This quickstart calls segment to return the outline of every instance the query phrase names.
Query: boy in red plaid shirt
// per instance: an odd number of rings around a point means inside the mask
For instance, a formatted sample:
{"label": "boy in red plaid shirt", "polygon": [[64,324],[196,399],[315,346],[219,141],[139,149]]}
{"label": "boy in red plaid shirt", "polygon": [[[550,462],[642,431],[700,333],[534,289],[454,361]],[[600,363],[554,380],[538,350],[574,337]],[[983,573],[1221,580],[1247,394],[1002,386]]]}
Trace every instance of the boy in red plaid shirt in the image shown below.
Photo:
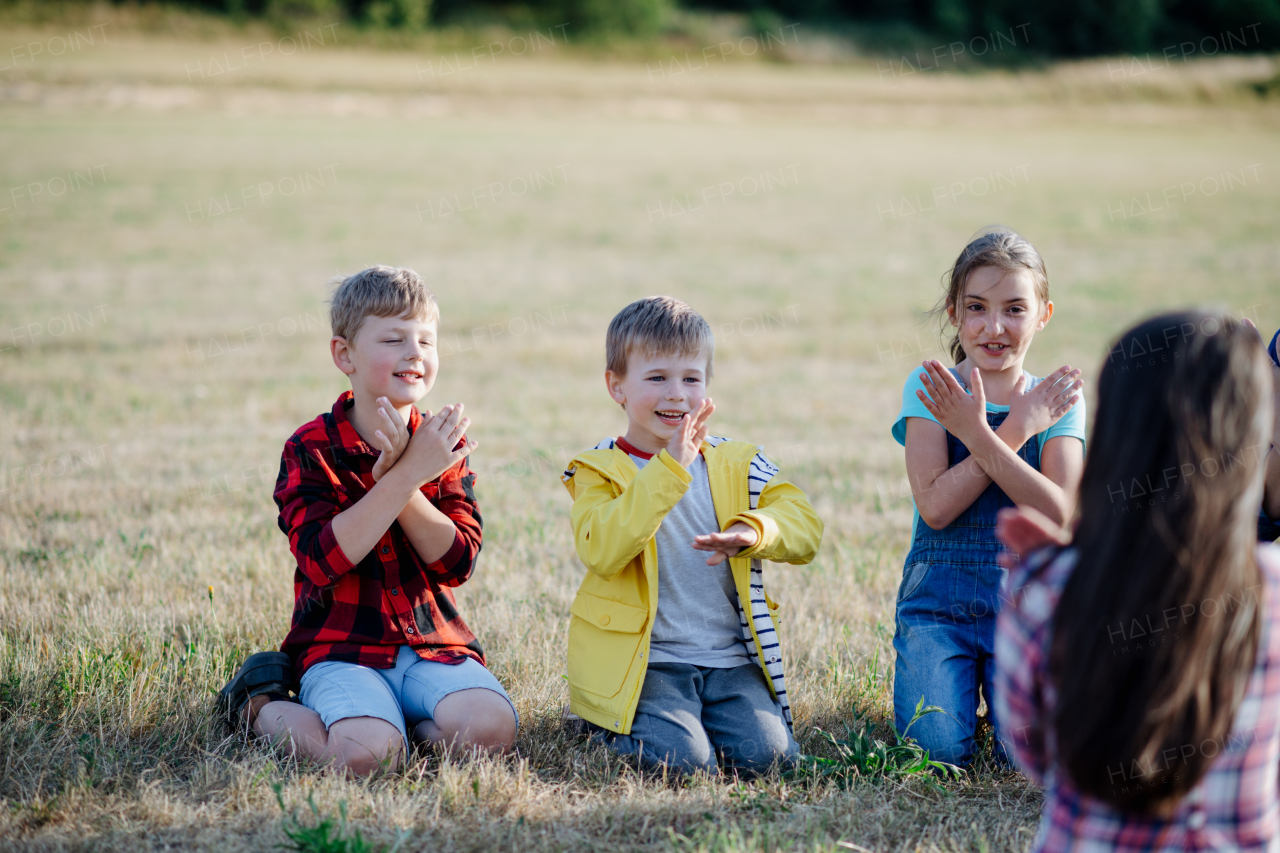
{"label": "boy in red plaid shirt", "polygon": [[[286,443],[274,496],[297,563],[293,623],[280,651],[252,655],[220,695],[220,707],[231,725],[247,725],[258,735],[281,741],[287,750],[359,775],[398,767],[408,748],[410,731],[416,740],[445,747],[506,751],[514,740],[519,717],[501,685],[485,667],[483,649],[459,615],[451,589],[468,580],[481,546],[482,526],[466,457],[477,444],[464,436],[469,423],[460,404],[421,414],[414,405],[430,391],[438,371],[438,307],[422,279],[412,270],[378,266],[344,279],[333,294],[331,352],[335,365],[350,378],[352,390],[341,395],[330,412],[301,427]],[[299,701],[288,699],[289,688],[299,684]]]}

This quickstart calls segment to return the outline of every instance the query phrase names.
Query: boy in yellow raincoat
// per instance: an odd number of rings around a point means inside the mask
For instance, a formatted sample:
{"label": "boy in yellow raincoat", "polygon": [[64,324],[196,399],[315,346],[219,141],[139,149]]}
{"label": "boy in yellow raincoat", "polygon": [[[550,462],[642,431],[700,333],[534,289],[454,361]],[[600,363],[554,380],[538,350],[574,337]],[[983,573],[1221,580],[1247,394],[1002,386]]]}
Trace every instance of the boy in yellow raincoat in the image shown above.
{"label": "boy in yellow raincoat", "polygon": [[589,570],[571,608],[568,657],[571,711],[591,724],[596,738],[648,765],[664,764],[680,771],[717,770],[717,758],[728,768],[752,774],[797,757],[777,631],[777,606],[764,591],[760,560],[800,564],[810,563],[819,548],[824,527],[803,492],[780,476],[756,445],[708,435],[708,419],[716,407],[706,395],[715,343],[708,323],[687,305],[669,297],[651,297],[630,304],[613,319],[607,333],[606,387],[628,416],[627,433],[575,456],[562,479],[575,500],[571,515],[577,553]]}

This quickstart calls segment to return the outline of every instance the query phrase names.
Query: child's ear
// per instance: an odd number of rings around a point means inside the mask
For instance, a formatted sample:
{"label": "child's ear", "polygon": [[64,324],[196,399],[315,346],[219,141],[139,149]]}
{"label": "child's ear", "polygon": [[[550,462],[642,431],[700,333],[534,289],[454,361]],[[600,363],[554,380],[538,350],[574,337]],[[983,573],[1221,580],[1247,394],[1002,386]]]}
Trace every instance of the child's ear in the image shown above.
{"label": "child's ear", "polygon": [[616,403],[625,407],[625,395],[621,386],[624,377],[622,377],[610,370],[606,370],[605,377],[607,390]]}
{"label": "child's ear", "polygon": [[956,302],[951,302],[946,305],[946,310],[949,320],[951,326],[958,326],[958,320],[956,312]]}
{"label": "child's ear", "polygon": [[1037,331],[1041,330],[1046,326],[1054,312],[1054,306],[1051,300],[1045,302],[1042,312],[1042,316],[1038,325]]}
{"label": "child's ear", "polygon": [[335,365],[345,374],[350,375],[354,373],[356,369],[351,359],[351,348],[346,338],[334,335],[331,339],[331,355]]}

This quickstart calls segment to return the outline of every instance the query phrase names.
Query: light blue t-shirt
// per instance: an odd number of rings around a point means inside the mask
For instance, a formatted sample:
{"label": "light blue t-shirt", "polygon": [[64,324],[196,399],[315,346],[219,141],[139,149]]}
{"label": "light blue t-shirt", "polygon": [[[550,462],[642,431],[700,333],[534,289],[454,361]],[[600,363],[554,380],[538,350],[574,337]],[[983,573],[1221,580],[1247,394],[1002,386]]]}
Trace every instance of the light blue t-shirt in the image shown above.
{"label": "light blue t-shirt", "polygon": [[[905,446],[907,417],[918,417],[938,422],[918,398],[916,392],[921,389],[928,393],[923,378],[927,371],[922,367],[914,370],[905,384],[902,397],[902,407],[892,429],[892,435],[899,444]],[[1039,434],[1041,449],[1049,439],[1061,436],[1077,437],[1083,444],[1086,438],[1085,426],[1086,422],[1085,402],[1083,397],[1050,428]],[[994,404],[988,401],[985,406],[988,413],[1008,412],[1010,407]],[[1027,391],[1039,384],[1043,380],[1024,371],[1028,381]]]}
{"label": "light blue t-shirt", "polygon": [[[937,419],[932,415],[916,395],[916,390],[923,390],[928,394],[923,378],[927,371],[922,366],[913,371],[904,386],[902,408],[892,428],[892,434],[896,441],[905,447],[907,417],[921,417],[937,423]],[[1061,436],[1076,437],[1084,444],[1086,438],[1085,427],[1085,402],[1082,394],[1079,401],[1051,427],[1038,435],[1041,449],[1049,439]],[[1008,412],[1010,407],[989,402],[985,405],[988,413]],[[1028,381],[1027,391],[1039,384],[1043,380],[1024,371]],[[920,522],[920,517],[913,498],[913,536]],[[961,386],[968,386],[966,381]]]}

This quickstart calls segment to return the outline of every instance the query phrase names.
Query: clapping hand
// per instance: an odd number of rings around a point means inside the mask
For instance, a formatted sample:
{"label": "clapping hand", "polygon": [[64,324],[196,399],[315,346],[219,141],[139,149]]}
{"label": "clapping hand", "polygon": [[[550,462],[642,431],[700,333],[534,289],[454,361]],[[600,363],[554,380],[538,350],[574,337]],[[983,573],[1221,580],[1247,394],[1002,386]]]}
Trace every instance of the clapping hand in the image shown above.
{"label": "clapping hand", "polygon": [[1070,543],[1072,536],[1037,510],[1027,507],[1002,508],[997,514],[996,536],[1006,549],[997,556],[998,563],[1006,569],[1014,570],[1024,557],[1042,546],[1053,544],[1066,545]]}
{"label": "clapping hand", "polygon": [[1027,380],[1025,374],[1018,378],[1011,396],[1008,420],[1018,426],[1024,441],[1050,428],[1078,402],[1083,383],[1080,377],[1081,370],[1065,365],[1055,371],[1030,390],[1026,390]]}
{"label": "clapping hand", "polygon": [[986,417],[986,403],[985,394],[979,370],[975,367],[971,372],[971,394],[966,392],[954,375],[935,359],[923,363],[926,373],[921,378],[926,390],[916,392],[918,397],[929,412],[944,428],[968,447],[976,446],[975,438],[985,429],[989,429]]}
{"label": "clapping hand", "polygon": [[754,546],[760,540],[754,528],[743,522],[737,522],[723,532],[696,536],[692,544],[695,549],[712,552],[706,561],[707,565],[717,565],[738,554],[742,549]]}
{"label": "clapping hand", "polygon": [[380,397],[377,401],[379,405],[378,414],[382,423],[382,428],[375,431],[375,445],[381,451],[372,471],[372,478],[376,483],[393,466],[403,452],[409,441],[409,435],[407,426],[396,408],[392,406],[386,397]]}
{"label": "clapping hand", "polygon": [[687,469],[696,459],[700,452],[701,446],[708,433],[708,419],[715,409],[714,404],[710,398],[705,398],[696,411],[689,412],[682,420],[667,445],[667,452],[683,467]]}
{"label": "clapping hand", "polygon": [[458,404],[445,406],[433,416],[429,410],[423,413],[423,419],[407,443],[407,449],[403,451],[399,460],[401,464],[408,465],[416,481],[421,485],[434,480],[470,453],[477,445],[477,441],[469,440],[464,444],[459,444],[471,420],[462,416],[464,405]]}

